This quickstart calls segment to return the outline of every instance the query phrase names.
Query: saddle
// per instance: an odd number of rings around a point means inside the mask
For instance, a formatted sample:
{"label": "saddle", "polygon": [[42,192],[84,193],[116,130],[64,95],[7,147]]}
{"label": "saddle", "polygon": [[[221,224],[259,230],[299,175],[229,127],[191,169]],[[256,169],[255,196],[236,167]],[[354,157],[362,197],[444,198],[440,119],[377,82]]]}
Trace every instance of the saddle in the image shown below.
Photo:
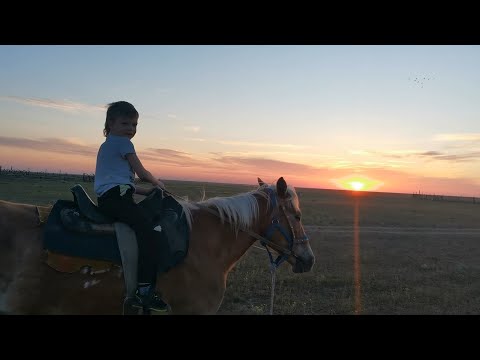
{"label": "saddle", "polygon": [[[77,265],[82,262],[92,263],[92,259],[104,263],[106,267],[116,264],[123,266],[123,271],[127,295],[133,294],[136,289],[138,250],[135,232],[126,224],[114,221],[100,212],[97,206],[80,184],[76,184],[71,189],[74,201],[58,200],[54,205],[45,225],[44,247],[49,255],[49,265],[59,270],[58,264],[65,264],[65,256],[76,258]],[[160,264],[159,272],[166,272],[185,258],[188,252],[189,234],[188,226],[183,209],[179,203],[170,196],[164,196],[162,189],[155,189],[138,204],[145,208],[151,216],[153,223],[158,225],[169,246],[169,254],[162,254]],[[70,270],[72,266],[70,261]]]}
{"label": "saddle", "polygon": [[[76,209],[72,209],[66,208],[61,210],[61,219],[66,228],[72,231],[95,234],[114,234],[114,220],[101,213],[97,206],[85,190],[80,184],[76,184],[71,189],[76,207]],[[161,189],[154,189],[148,196],[138,204],[145,208],[151,216],[152,223],[158,224],[162,217],[163,209],[163,193]]]}

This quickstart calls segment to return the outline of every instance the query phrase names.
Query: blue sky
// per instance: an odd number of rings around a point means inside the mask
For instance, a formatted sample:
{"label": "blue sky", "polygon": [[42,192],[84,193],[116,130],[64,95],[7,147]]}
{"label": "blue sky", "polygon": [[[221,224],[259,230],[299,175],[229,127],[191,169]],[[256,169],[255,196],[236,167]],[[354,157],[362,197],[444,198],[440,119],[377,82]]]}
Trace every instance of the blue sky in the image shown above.
{"label": "blue sky", "polygon": [[159,177],[249,183],[262,176],[272,181],[281,176],[290,177],[296,185],[323,188],[342,186],[338,179],[359,176],[376,180],[378,191],[410,192],[414,191],[435,192],[480,196],[479,168],[480,150],[479,116],[480,112],[480,46],[383,46],[298,46],[200,46],[62,46],[0,46],[0,165],[34,168],[39,161],[46,160],[39,168],[51,167],[80,172],[92,172],[95,165],[95,152],[102,140],[105,104],[119,100],[127,100],[135,105],[140,114],[138,133],[133,140],[138,152]]}

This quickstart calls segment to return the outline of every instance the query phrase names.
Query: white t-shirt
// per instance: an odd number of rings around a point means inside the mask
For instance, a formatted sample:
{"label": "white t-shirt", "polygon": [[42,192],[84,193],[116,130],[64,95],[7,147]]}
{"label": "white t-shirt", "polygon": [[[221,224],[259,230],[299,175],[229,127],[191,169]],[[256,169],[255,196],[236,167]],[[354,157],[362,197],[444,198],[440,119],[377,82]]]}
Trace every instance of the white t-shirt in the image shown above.
{"label": "white t-shirt", "polygon": [[118,185],[131,185],[135,190],[134,180],[136,176],[126,157],[127,154],[136,152],[133,144],[128,137],[118,136],[110,134],[106,137],[105,142],[100,146],[97,157],[94,186],[94,190],[98,197],[100,196],[110,189]]}

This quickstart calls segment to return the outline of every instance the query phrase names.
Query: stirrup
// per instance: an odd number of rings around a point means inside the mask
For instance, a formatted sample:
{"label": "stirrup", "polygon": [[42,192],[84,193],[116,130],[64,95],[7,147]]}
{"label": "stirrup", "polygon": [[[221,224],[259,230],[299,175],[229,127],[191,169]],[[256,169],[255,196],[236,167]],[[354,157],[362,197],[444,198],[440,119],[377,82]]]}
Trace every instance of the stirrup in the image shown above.
{"label": "stirrup", "polygon": [[138,301],[135,297],[125,297],[122,307],[122,315],[140,315],[144,313],[143,308],[139,308],[132,305]]}

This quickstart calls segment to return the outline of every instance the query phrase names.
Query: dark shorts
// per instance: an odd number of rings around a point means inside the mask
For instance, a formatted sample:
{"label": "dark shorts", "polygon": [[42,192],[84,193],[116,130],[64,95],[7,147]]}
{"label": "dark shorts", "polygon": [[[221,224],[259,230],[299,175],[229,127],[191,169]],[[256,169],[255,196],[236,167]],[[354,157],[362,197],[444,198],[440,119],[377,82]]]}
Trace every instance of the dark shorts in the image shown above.
{"label": "dark shorts", "polygon": [[164,247],[163,234],[154,230],[154,225],[149,213],[135,202],[133,197],[134,189],[130,188],[122,197],[120,194],[120,186],[115,186],[98,198],[98,207],[101,212],[117,221],[125,223],[132,227],[136,234],[139,253],[138,276],[139,282],[153,282],[157,273],[158,261],[161,255],[165,251]]}

